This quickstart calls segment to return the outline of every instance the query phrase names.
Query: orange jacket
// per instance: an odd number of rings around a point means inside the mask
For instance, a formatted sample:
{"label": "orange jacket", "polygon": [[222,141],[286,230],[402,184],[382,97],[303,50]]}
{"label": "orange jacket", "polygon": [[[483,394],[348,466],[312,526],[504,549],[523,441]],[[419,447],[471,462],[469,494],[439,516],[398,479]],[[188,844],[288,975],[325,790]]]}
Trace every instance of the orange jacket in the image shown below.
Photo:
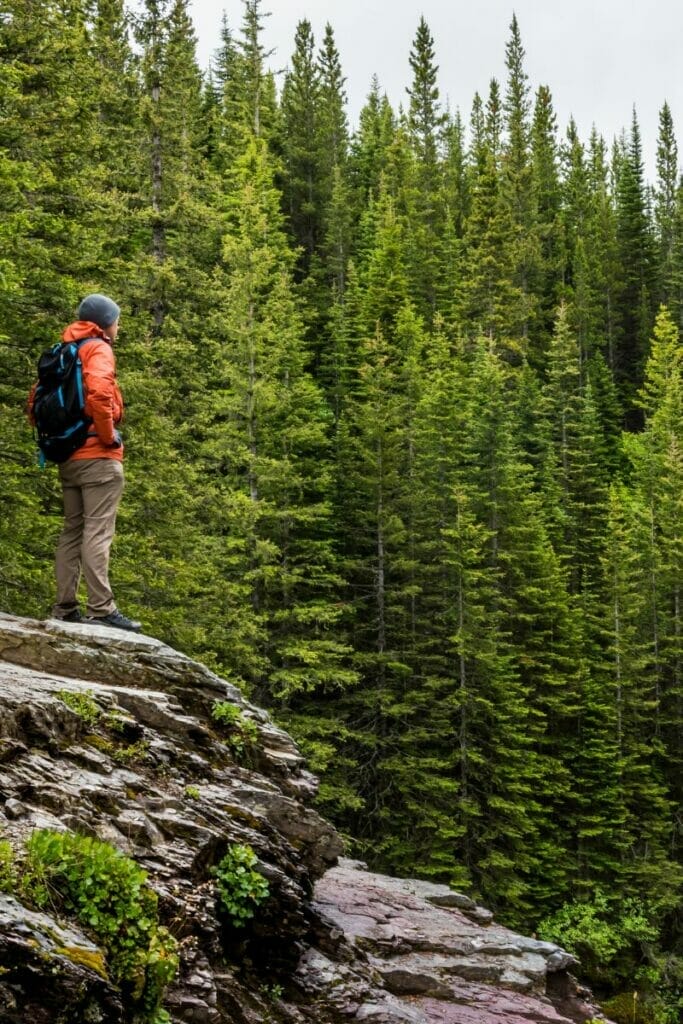
{"label": "orange jacket", "polygon": [[[115,427],[123,418],[123,399],[116,381],[116,363],[111,343],[102,329],[92,322],[78,321],[68,326],[62,334],[63,342],[79,341],[84,338],[93,338],[80,348],[79,353],[82,366],[85,397],[85,413],[93,422],[89,432],[97,436],[88,437],[85,443],[70,456],[71,460],[108,458],[123,461],[123,447],[112,448]],[[29,398],[29,409],[32,408],[35,385]]]}

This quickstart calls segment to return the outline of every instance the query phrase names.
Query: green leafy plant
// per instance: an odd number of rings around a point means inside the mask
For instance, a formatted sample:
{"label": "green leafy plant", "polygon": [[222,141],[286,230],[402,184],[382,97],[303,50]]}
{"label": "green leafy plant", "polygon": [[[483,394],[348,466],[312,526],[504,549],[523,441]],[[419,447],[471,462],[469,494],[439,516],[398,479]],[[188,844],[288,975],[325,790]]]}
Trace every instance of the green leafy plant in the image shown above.
{"label": "green leafy plant", "polygon": [[[635,963],[640,960],[639,949],[641,944],[656,942],[657,930],[641,901],[632,898],[621,902],[617,908],[613,906],[605,893],[597,889],[591,900],[567,904],[539,925],[538,931],[541,938],[558,943],[581,959],[583,969],[592,984],[617,984],[622,980],[626,982],[632,980]],[[622,968],[627,972],[621,979]]]}
{"label": "green leafy plant", "polygon": [[215,876],[219,902],[228,915],[234,927],[242,927],[246,921],[254,916],[255,908],[269,897],[269,886],[267,880],[255,869],[258,859],[252,848],[247,845],[233,844],[217,866],[213,868],[211,873]]}
{"label": "green leafy plant", "polygon": [[159,1024],[164,1020],[160,1007],[165,989],[174,976],[178,965],[177,942],[165,927],[159,926],[156,894],[146,883],[146,873],[133,861],[105,842],[79,835],[42,830],[33,834],[27,844],[27,861],[29,873],[44,879],[44,895],[33,897],[36,904],[56,903],[91,930],[107,953],[107,965],[113,980],[120,985],[125,996],[133,1005],[142,1021]]}
{"label": "green leafy plant", "polygon": [[275,983],[270,985],[266,984],[261,986],[261,991],[265,998],[272,1002],[276,1002],[282,998],[284,991],[283,987],[279,984]]}
{"label": "green leafy plant", "polygon": [[590,901],[579,901],[567,904],[540,924],[538,930],[540,937],[560,944],[581,959],[581,974],[595,988],[614,993],[602,1005],[604,1012],[618,1024],[678,1024],[683,1010],[683,961],[662,953],[658,943],[658,922],[662,916],[662,908],[633,897],[614,903],[601,890],[597,890]]}
{"label": "green leafy plant", "polygon": [[218,701],[214,703],[211,713],[212,719],[221,725],[232,726],[239,722],[242,717],[242,712],[237,706],[226,701]]}
{"label": "green leafy plant", "polygon": [[105,716],[103,724],[114,733],[121,734],[125,731],[126,727],[130,720],[122,715],[116,710],[110,710]]}
{"label": "green leafy plant", "polygon": [[139,763],[147,759],[149,748],[147,741],[141,740],[137,742],[126,746],[115,748],[112,753],[113,759],[118,763],[126,765]]}
{"label": "green leafy plant", "polygon": [[0,891],[11,893],[15,891],[17,886],[17,868],[12,846],[8,841],[0,841]]}
{"label": "green leafy plant", "polygon": [[228,701],[214,703],[212,710],[212,718],[227,730],[228,734],[226,741],[235,754],[241,757],[245,756],[249,748],[254,746],[258,739],[258,728],[255,722],[245,717],[240,708]]}
{"label": "green leafy plant", "polygon": [[199,799],[200,795],[200,791],[198,786],[194,785],[187,785],[185,788],[185,795],[189,798],[195,800]]}
{"label": "green leafy plant", "polygon": [[80,691],[58,690],[55,695],[86,723],[90,727],[94,726],[102,714],[102,709],[94,699],[92,691]]}

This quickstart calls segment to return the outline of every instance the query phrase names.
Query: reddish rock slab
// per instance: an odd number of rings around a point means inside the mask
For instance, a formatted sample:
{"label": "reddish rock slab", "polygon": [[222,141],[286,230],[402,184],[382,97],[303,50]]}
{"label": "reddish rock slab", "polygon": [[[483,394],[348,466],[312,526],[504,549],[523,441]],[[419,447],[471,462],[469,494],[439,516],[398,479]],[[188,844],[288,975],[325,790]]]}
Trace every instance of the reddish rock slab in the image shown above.
{"label": "reddish rock slab", "polygon": [[[342,861],[315,883],[315,906],[364,957],[385,990],[426,1024],[563,1024],[604,1018],[594,1005],[577,997],[578,988],[569,971],[578,965],[574,957],[554,944],[523,936],[492,921],[492,915],[462,894],[452,892],[448,887],[411,879],[397,879],[371,873],[360,862]],[[562,994],[554,1002],[548,993],[548,978],[552,976],[551,992]],[[356,1019],[364,1019],[360,1010]],[[570,1005],[571,1017],[565,1014]]]}

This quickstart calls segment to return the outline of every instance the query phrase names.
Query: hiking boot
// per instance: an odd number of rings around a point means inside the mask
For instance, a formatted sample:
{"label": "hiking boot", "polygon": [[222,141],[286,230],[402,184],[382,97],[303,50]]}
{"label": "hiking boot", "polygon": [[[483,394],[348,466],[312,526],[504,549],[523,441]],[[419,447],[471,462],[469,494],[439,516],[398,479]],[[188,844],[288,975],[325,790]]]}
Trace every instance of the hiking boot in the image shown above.
{"label": "hiking boot", "polygon": [[115,628],[136,632],[141,632],[141,623],[130,619],[125,616],[116,609],[105,616],[89,616],[86,621],[91,624],[103,625]]}
{"label": "hiking boot", "polygon": [[78,606],[71,611],[59,618],[59,621],[71,623],[83,623],[85,620]]}

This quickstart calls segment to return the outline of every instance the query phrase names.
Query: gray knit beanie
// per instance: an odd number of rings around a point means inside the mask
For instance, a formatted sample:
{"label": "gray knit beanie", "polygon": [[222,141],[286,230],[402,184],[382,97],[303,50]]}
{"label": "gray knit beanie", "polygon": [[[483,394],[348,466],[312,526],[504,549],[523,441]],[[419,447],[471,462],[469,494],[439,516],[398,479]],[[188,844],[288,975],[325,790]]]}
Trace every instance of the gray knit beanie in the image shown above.
{"label": "gray knit beanie", "polygon": [[112,299],[102,294],[95,293],[87,296],[80,304],[77,315],[80,320],[92,322],[104,329],[110,326],[120,317],[120,308]]}

